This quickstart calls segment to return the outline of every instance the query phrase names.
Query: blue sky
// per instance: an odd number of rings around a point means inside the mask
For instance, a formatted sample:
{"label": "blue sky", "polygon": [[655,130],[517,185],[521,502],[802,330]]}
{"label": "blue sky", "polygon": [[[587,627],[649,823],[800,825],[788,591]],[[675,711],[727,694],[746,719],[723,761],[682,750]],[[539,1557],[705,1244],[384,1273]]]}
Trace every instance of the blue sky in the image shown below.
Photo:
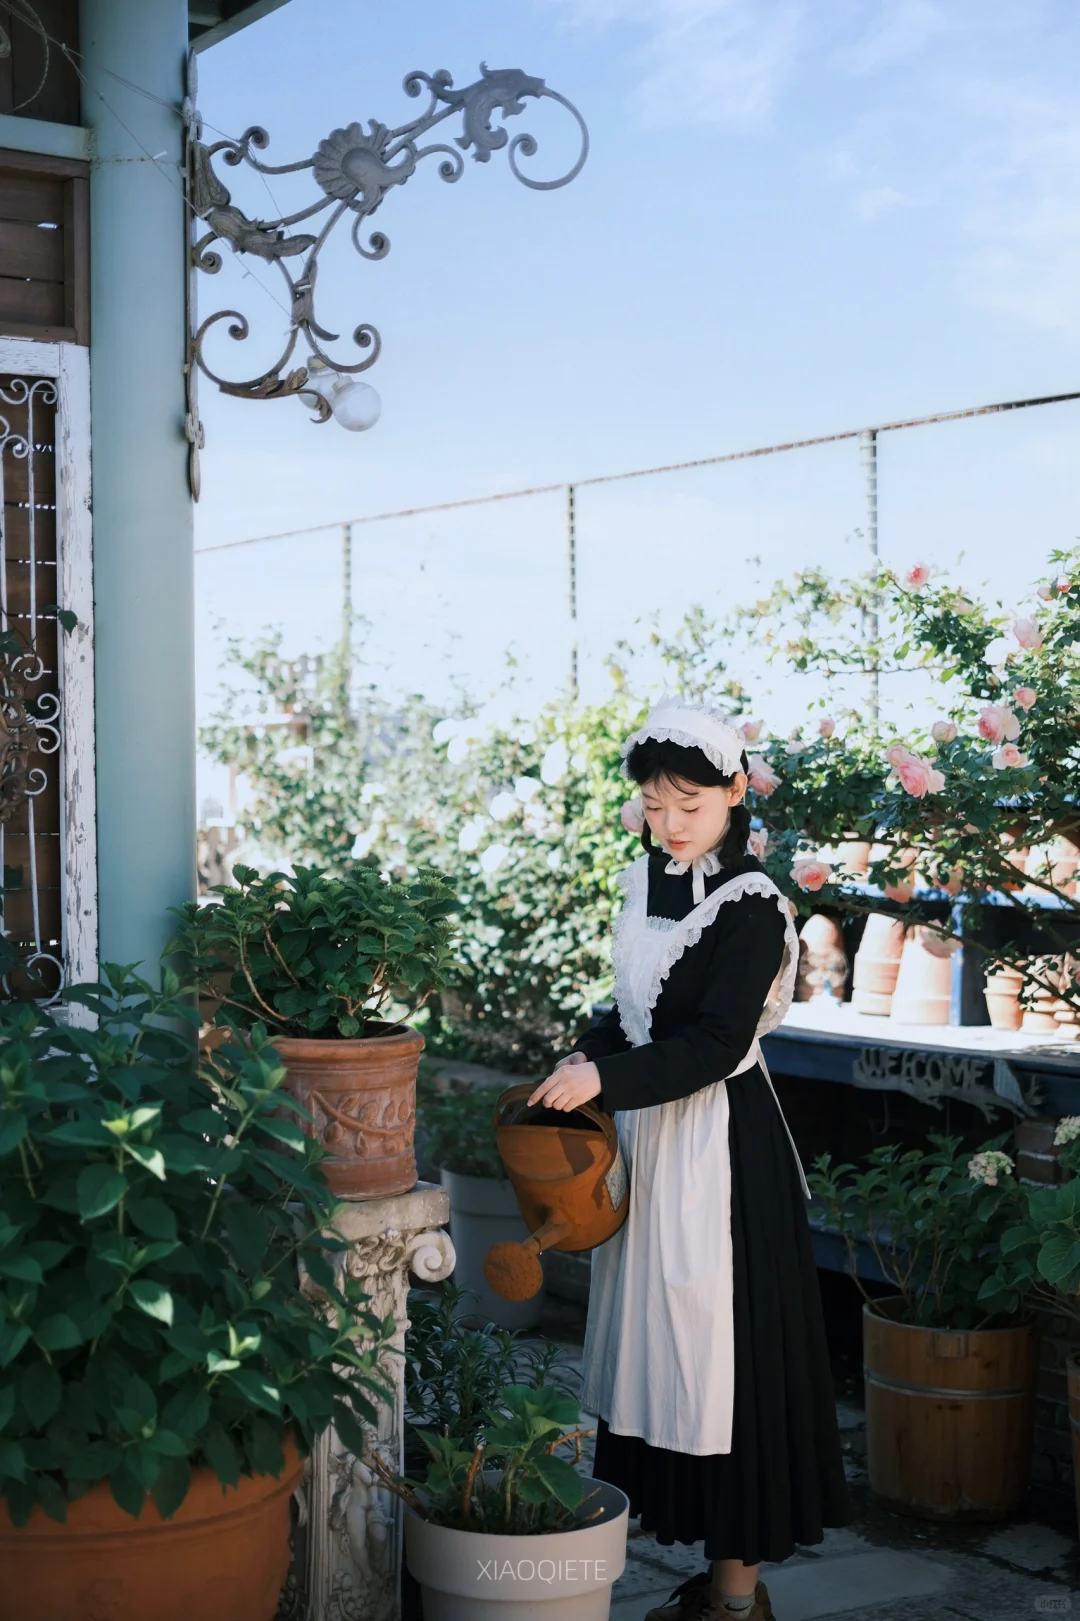
{"label": "blue sky", "polygon": [[[383,263],[362,263],[343,242],[325,255],[320,284],[328,325],[347,334],[362,319],[381,328],[384,354],[368,378],[383,396],[383,420],[367,435],[309,425],[298,402],[252,405],[202,391],[207,437],[197,545],[497,490],[706,455],[972,404],[1066,391],[1080,385],[1080,11],[1066,0],[475,0],[373,5],[351,0],[297,0],[201,58],[199,101],[207,122],[231,133],[258,122],[271,131],[270,161],[302,159],[331,128],[358,119],[402,123],[415,106],[400,90],[407,70],[446,68],[464,85],[482,60],[540,75],[580,107],[593,143],[584,172],[564,191],[533,193],[514,182],[500,153],[447,187],[430,161],[386,200],[375,222],[393,242]],[[717,608],[758,594],[754,583],[811,561],[858,566],[863,503],[857,449],[852,444],[582,493],[579,532],[586,687],[596,689],[603,652],[653,610],[670,622],[695,600]],[[537,691],[556,686],[567,663],[562,498],[550,497],[444,517],[371,526],[356,533],[356,606],[373,620],[373,666],[385,681],[446,692],[454,672],[481,686],[494,680],[511,641]],[[1078,404],[888,436],[881,445],[881,547],[887,561],[954,560],[971,587],[986,577],[1014,606],[1045,552],[1079,534]],[[335,535],[210,555],[198,561],[202,706],[215,686],[214,622],[244,635],[277,621],[295,650],[323,645],[336,632],[341,592]],[[200,285],[201,314],[238,298],[265,346],[281,332],[283,314],[263,287],[228,270]],[[513,122],[541,139],[535,171],[554,173],[571,148],[564,114],[548,101]],[[235,199],[253,213],[271,212],[265,187],[229,172]],[[222,340],[214,357],[243,376],[242,347]],[[275,197],[315,198],[310,176]]]}

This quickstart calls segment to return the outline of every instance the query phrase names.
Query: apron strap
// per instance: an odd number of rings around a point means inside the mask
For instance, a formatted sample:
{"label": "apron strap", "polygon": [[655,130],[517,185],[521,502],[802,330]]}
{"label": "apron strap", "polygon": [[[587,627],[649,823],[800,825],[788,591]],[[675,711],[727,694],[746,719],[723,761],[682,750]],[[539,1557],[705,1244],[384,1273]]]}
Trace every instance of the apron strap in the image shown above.
{"label": "apron strap", "polygon": [[812,1196],[795,1142],[785,1117],[758,1039],[756,1037],[751,1053],[762,1070],[774,1099],[794,1156],[803,1193],[807,1200],[811,1200]]}

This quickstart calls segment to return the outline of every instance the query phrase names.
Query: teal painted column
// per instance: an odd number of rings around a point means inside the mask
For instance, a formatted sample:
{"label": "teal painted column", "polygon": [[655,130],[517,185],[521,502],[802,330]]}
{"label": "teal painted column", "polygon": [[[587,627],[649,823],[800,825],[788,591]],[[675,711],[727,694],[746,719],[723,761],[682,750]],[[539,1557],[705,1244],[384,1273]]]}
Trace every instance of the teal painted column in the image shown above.
{"label": "teal painted column", "polygon": [[156,979],[156,962],[172,927],[167,910],[195,893],[195,787],[193,517],[186,472],[184,361],[187,227],[182,179],[182,124],[178,112],[184,93],[187,40],[187,0],[81,0],[83,120],[96,131],[96,154],[91,177],[91,359],[100,954],[103,961],[142,963]]}

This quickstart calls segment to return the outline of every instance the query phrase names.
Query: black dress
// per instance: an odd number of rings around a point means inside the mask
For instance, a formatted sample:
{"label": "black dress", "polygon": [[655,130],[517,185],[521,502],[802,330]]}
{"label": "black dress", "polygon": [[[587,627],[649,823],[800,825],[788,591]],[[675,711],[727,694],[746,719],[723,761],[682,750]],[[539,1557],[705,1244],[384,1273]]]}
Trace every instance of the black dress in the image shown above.
{"label": "black dress", "polygon": [[[825,1527],[848,1524],[852,1518],[836,1421],[834,1392],[805,1202],[783,1119],[762,1071],[756,1066],[728,1080],[734,1333],[734,1408],[731,1452],[696,1456],[654,1447],[639,1437],[616,1434],[599,1418],[593,1476],[624,1489],[641,1526],[662,1544],[705,1542],[705,1557],[753,1563],[784,1560],[800,1545],[820,1543]],[[597,1064],[603,1088],[598,1104],[609,1113],[670,1102],[730,1074],[749,1050],[782,955],[784,924],[774,898],[746,895],[719,908],[715,919],[674,964],[653,1010],[650,1043],[632,1049],[614,1010],[580,1039],[576,1048]],[[668,875],[668,857],[655,854],[649,861],[648,915],[679,920],[693,907],[691,874]],[[735,876],[730,869],[705,881],[709,893]],[[763,870],[749,856],[739,872]]]}

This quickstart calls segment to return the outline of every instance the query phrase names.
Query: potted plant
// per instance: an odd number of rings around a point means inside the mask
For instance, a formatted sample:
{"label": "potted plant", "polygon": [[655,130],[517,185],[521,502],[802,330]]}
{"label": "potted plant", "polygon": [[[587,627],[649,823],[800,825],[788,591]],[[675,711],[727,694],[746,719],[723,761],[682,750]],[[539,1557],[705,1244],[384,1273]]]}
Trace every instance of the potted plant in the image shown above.
{"label": "potted plant", "polygon": [[[999,1136],[971,1155],[956,1138],[931,1134],[928,1148],[906,1150],[891,1144],[872,1151],[862,1169],[820,1158],[810,1179],[813,1193],[822,1200],[828,1220],[848,1241],[852,1274],[866,1298],[863,1310],[868,1466],[872,1491],[897,1511],[933,1519],[996,1520],[1008,1515],[1028,1490],[1039,1330],[1025,1308],[1027,1289],[1020,1279],[1002,1277],[998,1264],[1002,1236],[1016,1221],[1024,1202]],[[883,1298],[871,1297],[855,1270],[855,1245],[868,1242],[881,1274],[896,1292]]]}
{"label": "potted plant", "polygon": [[405,1501],[405,1547],[409,1572],[420,1585],[425,1621],[513,1617],[515,1604],[529,1607],[516,1613],[532,1616],[572,1616],[575,1621],[607,1621],[612,1585],[624,1568],[629,1504],[625,1494],[607,1483],[589,1483],[573,1465],[581,1459],[582,1432],[578,1402],[534,1364],[532,1381],[509,1383],[489,1392],[482,1405],[443,1409],[441,1428],[416,1428],[414,1436],[426,1449],[427,1467],[422,1479],[379,1470],[386,1485]]}
{"label": "potted plant", "polygon": [[[1024,1205],[1020,1219],[1001,1236],[1001,1260],[997,1276],[989,1281],[988,1287],[1027,1290],[1031,1297],[1075,1329],[1080,1329],[1080,1115],[1060,1119],[1053,1137],[1065,1179],[1055,1184],[1023,1187]],[[1080,1527],[1080,1357],[1073,1356],[1066,1364],[1078,1523]]]}
{"label": "potted plant", "polygon": [[499,1091],[491,1087],[471,1087],[443,1092],[423,1083],[420,1096],[421,1124],[426,1158],[450,1195],[450,1227],[456,1255],[454,1282],[472,1297],[474,1314],[507,1329],[528,1329],[538,1323],[544,1291],[526,1301],[510,1301],[497,1294],[486,1281],[482,1263],[492,1245],[503,1242],[520,1243],[530,1236],[497,1149],[492,1118]]}
{"label": "potted plant", "polygon": [[458,906],[453,894],[435,873],[423,872],[411,880],[389,881],[371,866],[358,864],[338,878],[315,866],[261,876],[249,866],[234,867],[235,886],[219,886],[217,904],[185,906],[175,947],[190,959],[201,993],[216,997],[216,1022],[243,1030],[265,1023],[287,1068],[288,1088],[309,1114],[308,1128],[332,1155],[324,1168],[332,1190],[347,1198],[383,1197],[410,1190],[417,1180],[414,1146],[416,1073],[424,1038],[407,1025],[434,992],[447,984],[455,966],[451,915]]}
{"label": "potted plant", "polygon": [[376,1365],[388,1328],[364,1312],[355,1286],[333,1264],[343,1245],[330,1230],[336,1203],[318,1169],[322,1151],[295,1125],[279,1056],[258,1027],[246,1045],[224,1044],[210,1065],[197,1062],[192,1001],[168,971],[159,991],[122,968],[106,968],[104,984],[67,993],[92,1014],[93,1028],[65,1026],[31,1003],[0,1008],[0,1338],[0,1618],[4,1621],[144,1621],[169,1594],[169,1614],[198,1614],[202,1621],[272,1621],[289,1562],[289,1502],[314,1439],[332,1423],[358,1447],[382,1386]]}

